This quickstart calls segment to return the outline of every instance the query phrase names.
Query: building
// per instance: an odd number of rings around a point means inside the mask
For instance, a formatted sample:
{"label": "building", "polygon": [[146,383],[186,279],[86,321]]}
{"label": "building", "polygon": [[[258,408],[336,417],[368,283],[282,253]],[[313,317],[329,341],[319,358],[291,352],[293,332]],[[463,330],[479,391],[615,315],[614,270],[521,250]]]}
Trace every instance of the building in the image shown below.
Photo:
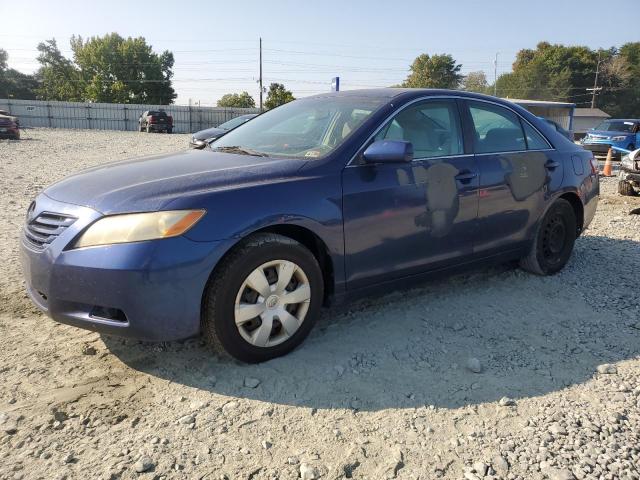
{"label": "building", "polygon": [[580,139],[586,135],[587,131],[595,127],[604,120],[611,117],[607,113],[597,108],[576,108],[574,112],[574,135],[576,139]]}
{"label": "building", "polygon": [[559,102],[536,100],[514,99],[507,98],[506,100],[519,105],[526,109],[538,117],[543,117],[553,121],[569,132],[573,132],[574,128],[574,112],[577,106],[573,103]]}

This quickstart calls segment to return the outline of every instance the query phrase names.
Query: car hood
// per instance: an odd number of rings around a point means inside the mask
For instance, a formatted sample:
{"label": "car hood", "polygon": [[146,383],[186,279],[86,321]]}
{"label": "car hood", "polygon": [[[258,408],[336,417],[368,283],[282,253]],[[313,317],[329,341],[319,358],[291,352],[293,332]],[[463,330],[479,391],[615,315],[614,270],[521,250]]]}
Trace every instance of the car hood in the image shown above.
{"label": "car hood", "polygon": [[629,136],[633,135],[632,133],[621,131],[609,131],[591,130],[586,133],[589,134],[594,135],[611,137],[616,136]]}
{"label": "car hood", "polygon": [[211,128],[199,131],[193,134],[193,137],[199,140],[205,140],[211,138],[217,137],[227,132],[226,130],[216,127]]}
{"label": "car hood", "polygon": [[298,159],[282,159],[216,152],[208,150],[192,150],[173,154],[146,157],[97,167],[69,177],[47,188],[44,192],[48,197],[58,201],[89,207],[105,214],[157,210],[173,200],[193,193],[240,187],[244,185],[280,179],[294,174],[306,163]]}

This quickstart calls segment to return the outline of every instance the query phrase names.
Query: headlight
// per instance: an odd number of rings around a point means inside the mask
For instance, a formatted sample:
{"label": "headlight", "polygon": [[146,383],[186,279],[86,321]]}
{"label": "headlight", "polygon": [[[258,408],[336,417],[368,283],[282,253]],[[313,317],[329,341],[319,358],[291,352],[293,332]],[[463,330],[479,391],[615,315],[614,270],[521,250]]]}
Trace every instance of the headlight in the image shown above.
{"label": "headlight", "polygon": [[634,169],[634,165],[629,155],[625,155],[621,160],[621,166],[626,168],[632,170]]}
{"label": "headlight", "polygon": [[619,141],[623,141],[628,137],[624,136],[615,136],[611,138],[612,141],[621,142]]}
{"label": "headlight", "polygon": [[73,248],[132,242],[173,237],[183,234],[196,224],[205,214],[205,210],[183,210],[181,211],[165,211],[146,213],[122,214],[103,217],[90,226],[80,237],[75,244]]}

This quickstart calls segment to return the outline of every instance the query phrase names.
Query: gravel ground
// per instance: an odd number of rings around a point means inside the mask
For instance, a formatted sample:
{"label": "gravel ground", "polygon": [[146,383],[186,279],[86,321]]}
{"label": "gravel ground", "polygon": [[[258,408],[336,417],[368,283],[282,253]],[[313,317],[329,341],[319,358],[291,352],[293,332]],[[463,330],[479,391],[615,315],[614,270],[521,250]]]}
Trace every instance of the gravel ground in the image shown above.
{"label": "gravel ground", "polygon": [[81,168],[143,154],[184,149],[188,136],[35,129],[25,131],[21,142],[0,141],[1,206],[0,256],[0,478],[205,479],[423,479],[442,478],[573,479],[640,479],[640,215],[628,215],[631,209],[640,207],[640,199],[617,196],[615,179],[603,179],[600,207],[591,228],[577,241],[574,255],[565,271],[551,278],[538,278],[506,265],[433,282],[422,287],[325,311],[317,326],[303,346],[286,357],[260,365],[244,365],[215,357],[199,339],[165,344],[149,344],[111,338],[57,324],[40,314],[25,297],[17,257],[17,239],[28,203],[44,186]]}

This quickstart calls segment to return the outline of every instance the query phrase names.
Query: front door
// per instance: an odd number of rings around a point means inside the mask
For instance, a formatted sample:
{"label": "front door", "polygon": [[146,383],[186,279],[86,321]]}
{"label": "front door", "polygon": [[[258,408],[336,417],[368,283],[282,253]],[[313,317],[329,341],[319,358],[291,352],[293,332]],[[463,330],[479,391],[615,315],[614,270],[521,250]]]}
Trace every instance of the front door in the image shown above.
{"label": "front door", "polygon": [[472,254],[478,203],[478,172],[475,157],[469,152],[465,152],[458,105],[455,100],[432,99],[416,102],[404,108],[383,126],[371,141],[386,139],[399,139],[411,142],[414,149],[414,159],[411,163],[379,164],[364,164],[358,158],[343,170],[343,206],[347,289],[353,289],[430,270],[449,263],[455,258],[463,261]]}

